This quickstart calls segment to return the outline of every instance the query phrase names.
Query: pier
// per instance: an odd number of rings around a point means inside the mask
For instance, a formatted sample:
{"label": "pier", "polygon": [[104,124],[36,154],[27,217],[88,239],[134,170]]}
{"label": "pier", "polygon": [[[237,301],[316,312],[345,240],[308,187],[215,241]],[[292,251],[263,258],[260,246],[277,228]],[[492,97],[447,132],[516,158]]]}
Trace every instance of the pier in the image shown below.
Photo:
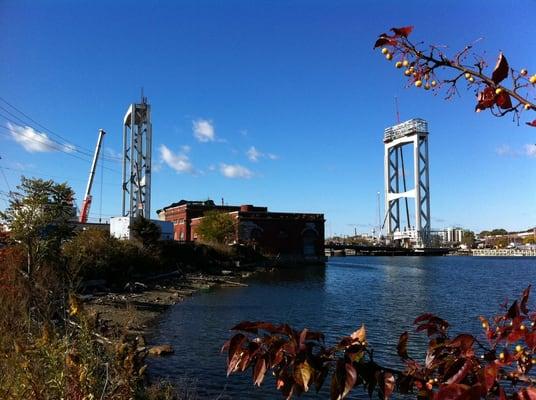
{"label": "pier", "polygon": [[403,256],[442,256],[448,254],[453,249],[447,248],[410,248],[386,246],[367,246],[347,244],[326,244],[325,249],[325,255],[328,256]]}

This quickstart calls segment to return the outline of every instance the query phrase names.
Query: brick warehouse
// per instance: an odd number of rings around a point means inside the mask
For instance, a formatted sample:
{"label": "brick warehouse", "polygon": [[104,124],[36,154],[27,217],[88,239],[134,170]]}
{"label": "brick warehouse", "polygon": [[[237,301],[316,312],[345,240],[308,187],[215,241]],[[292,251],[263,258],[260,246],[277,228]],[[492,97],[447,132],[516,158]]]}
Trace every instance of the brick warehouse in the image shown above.
{"label": "brick warehouse", "polygon": [[174,223],[174,239],[181,241],[197,241],[196,227],[202,219],[205,212],[212,210],[228,213],[237,220],[235,243],[252,244],[259,248],[263,253],[287,258],[324,259],[324,214],[272,212],[266,207],[258,207],[250,205],[233,206],[225,205],[216,205],[212,200],[202,201],[192,201],[182,200],[157,211],[160,219]]}

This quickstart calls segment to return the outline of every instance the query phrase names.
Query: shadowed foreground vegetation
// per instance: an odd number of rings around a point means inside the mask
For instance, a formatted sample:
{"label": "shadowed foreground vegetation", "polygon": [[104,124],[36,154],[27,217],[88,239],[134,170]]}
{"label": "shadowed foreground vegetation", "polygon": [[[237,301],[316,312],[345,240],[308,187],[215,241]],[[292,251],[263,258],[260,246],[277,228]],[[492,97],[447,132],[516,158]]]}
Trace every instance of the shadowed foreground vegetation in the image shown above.
{"label": "shadowed foreground vegetation", "polygon": [[18,191],[11,194],[10,204],[0,217],[11,229],[8,237],[3,236],[0,251],[0,400],[60,399],[79,400],[104,399],[193,399],[196,395],[188,388],[174,388],[165,383],[149,384],[146,372],[145,358],[148,352],[142,336],[129,335],[124,328],[105,326],[97,314],[85,311],[79,293],[93,290],[97,281],[98,290],[115,291],[123,290],[126,283],[162,274],[172,273],[178,275],[193,271],[214,272],[231,266],[236,259],[249,259],[252,255],[239,248],[220,251],[205,245],[191,245],[159,241],[160,233],[155,225],[145,220],[136,220],[133,225],[135,240],[121,241],[111,237],[106,231],[92,229],[76,232],[71,221],[73,191],[66,185],[48,181],[22,178]]}

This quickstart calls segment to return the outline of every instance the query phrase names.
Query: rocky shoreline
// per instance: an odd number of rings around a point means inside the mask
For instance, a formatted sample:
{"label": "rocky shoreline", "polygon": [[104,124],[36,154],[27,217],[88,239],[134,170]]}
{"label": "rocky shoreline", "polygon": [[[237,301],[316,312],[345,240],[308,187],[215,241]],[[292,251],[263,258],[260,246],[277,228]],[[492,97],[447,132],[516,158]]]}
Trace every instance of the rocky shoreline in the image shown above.
{"label": "rocky shoreline", "polygon": [[191,273],[182,275],[178,273],[166,274],[128,283],[122,292],[99,291],[80,296],[84,303],[84,306],[90,314],[98,315],[103,327],[103,333],[127,335],[132,336],[145,336],[156,319],[171,306],[181,302],[195,293],[217,287],[243,287],[248,285],[242,282],[256,271],[222,271],[222,275],[215,275],[199,273]]}

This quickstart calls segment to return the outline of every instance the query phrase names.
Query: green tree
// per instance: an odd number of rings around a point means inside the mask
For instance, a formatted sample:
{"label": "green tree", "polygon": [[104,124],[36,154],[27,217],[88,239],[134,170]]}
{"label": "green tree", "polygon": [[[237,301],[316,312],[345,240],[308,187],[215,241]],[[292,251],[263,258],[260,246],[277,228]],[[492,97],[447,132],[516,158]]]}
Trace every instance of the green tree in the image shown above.
{"label": "green tree", "polygon": [[526,244],[536,244],[536,238],[533,236],[528,236],[530,237],[526,237],[523,239],[523,243]]}
{"label": "green tree", "polygon": [[141,216],[134,219],[131,224],[131,228],[134,238],[142,243],[144,247],[154,247],[158,242],[161,236],[161,231],[160,227],[153,222],[146,218]]}
{"label": "green tree", "polygon": [[26,271],[21,271],[26,278],[31,280],[32,276],[45,262],[49,263],[60,260],[61,252],[61,245],[63,241],[71,236],[73,227],[69,222],[73,216],[73,200],[74,194],[71,188],[65,183],[57,183],[51,180],[29,179],[23,176],[16,192],[10,194],[9,206],[5,211],[0,213],[0,220],[4,221],[9,226],[12,238],[22,246],[26,255]]}
{"label": "green tree", "polygon": [[197,227],[196,231],[203,241],[210,243],[223,244],[227,244],[231,242],[235,236],[236,230],[236,221],[227,213],[215,211],[207,211]]}
{"label": "green tree", "polygon": [[470,231],[464,231],[461,243],[465,245],[469,248],[473,248],[472,247],[474,244],[475,239],[475,235],[474,232]]}

